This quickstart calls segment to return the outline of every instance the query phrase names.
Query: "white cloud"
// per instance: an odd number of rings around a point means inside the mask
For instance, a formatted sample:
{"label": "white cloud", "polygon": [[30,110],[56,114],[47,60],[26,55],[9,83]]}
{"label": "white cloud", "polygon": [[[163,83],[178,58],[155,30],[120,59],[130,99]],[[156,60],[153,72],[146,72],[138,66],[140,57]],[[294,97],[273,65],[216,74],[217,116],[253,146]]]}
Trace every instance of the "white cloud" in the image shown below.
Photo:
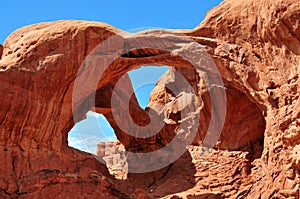
{"label": "white cloud", "polygon": [[86,115],[88,117],[86,118],[92,117],[98,119],[100,115],[100,114],[97,113],[92,111],[88,111]]}
{"label": "white cloud", "polygon": [[102,114],[94,113],[96,112],[89,111],[87,114],[87,119],[84,120],[76,124],[73,128],[69,133],[68,138],[69,146],[80,150],[83,151],[96,154],[97,144],[99,142],[106,142],[117,141],[117,139],[114,133],[114,131],[106,119]]}

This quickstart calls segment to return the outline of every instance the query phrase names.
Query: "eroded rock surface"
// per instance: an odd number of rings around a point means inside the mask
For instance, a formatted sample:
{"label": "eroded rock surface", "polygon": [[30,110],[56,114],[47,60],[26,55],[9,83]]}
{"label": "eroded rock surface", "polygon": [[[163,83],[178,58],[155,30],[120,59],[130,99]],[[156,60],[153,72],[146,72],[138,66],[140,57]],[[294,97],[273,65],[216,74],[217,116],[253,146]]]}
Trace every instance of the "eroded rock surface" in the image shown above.
{"label": "eroded rock surface", "polygon": [[[0,154],[3,160],[0,166],[0,198],[41,198],[45,197],[100,198],[211,198],[299,198],[300,171],[299,167],[300,125],[299,73],[300,53],[300,3],[296,0],[277,1],[259,0],[243,1],[227,0],[210,11],[203,22],[195,30],[185,31],[171,31],[153,30],[135,34],[129,34],[103,23],[80,21],[62,21],[32,25],[20,29],[11,34],[0,48],[0,95],[2,100],[0,104]],[[188,136],[192,128],[178,129],[179,123],[201,121],[196,136],[192,141],[194,145],[175,162],[157,171],[141,174],[128,174],[127,180],[119,180],[109,175],[108,170],[104,165],[91,155],[68,147],[67,135],[74,123],[84,118],[85,113],[91,109],[104,114],[115,130],[118,140],[124,145],[124,149],[133,152],[152,152],[165,146],[179,133]],[[130,86],[128,78],[124,80],[123,86],[128,85],[127,90],[117,90],[114,95],[114,87],[120,78],[129,71],[143,65],[171,65],[171,70],[160,80],[152,93],[148,108],[144,110],[140,108]],[[223,110],[225,104],[219,104],[215,107],[208,92],[224,88],[227,94],[226,115],[220,139],[207,156],[198,158],[207,134],[208,124],[213,114],[223,114],[211,110]],[[125,110],[123,104],[116,108],[110,104],[113,95],[121,102],[125,98],[129,98],[129,114],[139,126],[146,126],[151,122],[149,114],[150,110],[155,111],[152,119],[165,122],[163,128],[155,135],[148,138],[137,138],[139,127],[135,127],[131,133],[117,125],[118,121],[113,115],[115,110]],[[202,62],[201,68],[197,70],[181,56],[187,50],[210,54],[225,85],[210,85],[205,82],[201,70],[211,80],[218,77],[218,73]],[[168,82],[178,82],[173,75],[176,71],[183,75],[188,81],[196,94],[194,98],[189,97],[190,90],[171,92],[165,87]],[[199,104],[194,113],[199,113],[201,117],[190,117],[185,121],[180,112],[192,110],[189,106],[179,107],[177,101],[185,103],[188,99]],[[74,96],[75,79],[79,80],[82,90],[78,90],[79,95]],[[103,73],[101,80],[92,78],[91,74],[98,74]],[[91,81],[97,81],[93,88],[88,86]],[[101,69],[102,64],[107,64],[107,70]],[[99,62],[88,58],[92,54]],[[129,123],[124,118],[125,126],[131,127]],[[105,48],[94,48],[102,43]],[[202,46],[192,45],[191,40]],[[119,55],[111,61],[111,55]],[[198,56],[191,56],[192,60],[197,60]],[[142,44],[143,49],[135,49]]]}

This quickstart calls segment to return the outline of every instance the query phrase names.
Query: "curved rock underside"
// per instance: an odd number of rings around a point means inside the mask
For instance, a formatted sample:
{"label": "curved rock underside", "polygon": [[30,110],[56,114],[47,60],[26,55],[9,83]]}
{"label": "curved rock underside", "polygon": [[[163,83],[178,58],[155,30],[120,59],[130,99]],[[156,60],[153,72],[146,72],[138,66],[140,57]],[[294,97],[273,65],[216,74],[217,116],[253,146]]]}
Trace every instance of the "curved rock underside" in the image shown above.
{"label": "curved rock underside", "polygon": [[[300,45],[300,4],[298,0],[275,1],[259,0],[243,1],[226,0],[209,12],[203,22],[193,30],[178,30],[170,31],[154,30],[133,34],[127,33],[103,23],[80,21],[62,21],[38,24],[24,27],[11,34],[0,48],[0,92],[2,100],[0,104],[0,153],[3,160],[0,166],[0,198],[59,198],[63,197],[84,198],[255,198],[299,198],[300,170],[300,103],[299,95]],[[187,122],[199,122],[199,128],[188,128],[183,131],[187,137],[190,129],[196,129],[196,134],[186,152],[178,160],[166,167],[154,172],[135,174],[128,174],[127,179],[119,180],[110,175],[107,168],[91,155],[68,147],[67,136],[74,123],[84,118],[85,113],[91,109],[104,114],[114,129],[120,143],[108,144],[119,148],[121,142],[129,152],[151,152],[166,146],[177,134],[181,133],[180,124]],[[158,82],[152,94],[147,108],[143,110],[139,106],[126,73],[143,65],[167,65],[171,68]],[[209,132],[209,125],[215,114],[222,114],[222,110],[227,110],[223,129],[218,141],[207,156],[199,156]],[[177,102],[190,102],[189,91],[182,92],[170,89],[170,85],[178,83],[178,74],[183,75],[188,81],[196,95],[191,99],[199,105],[195,108],[200,117],[188,117],[181,112],[190,113],[190,103],[184,103],[178,106]],[[210,68],[203,62],[200,69],[195,68],[181,56],[186,50],[210,54],[220,74]],[[146,138],[136,138],[140,126],[147,126],[151,121],[157,123],[163,121],[163,127],[156,135]],[[212,104],[212,92],[217,99],[219,93],[213,91],[220,89],[226,91],[226,103]],[[123,118],[127,116],[122,99],[129,99],[129,114],[138,126],[132,126]],[[99,69],[103,74],[101,78],[92,88],[97,92],[88,89],[91,74],[98,74]],[[204,77],[212,80],[221,76],[225,85],[208,85]],[[79,95],[74,96],[75,79],[79,79],[83,89],[78,91]],[[117,103],[112,109],[111,100],[114,89]],[[122,89],[116,91],[115,86],[122,76]],[[91,54],[98,59],[103,62],[88,61]],[[104,72],[99,64],[107,64],[108,68]],[[115,110],[122,110],[119,118],[114,115]],[[95,46],[104,43],[104,50]],[[113,60],[109,60],[116,52],[118,56]],[[123,120],[122,127],[118,126],[118,120]],[[137,45],[142,45],[143,49],[136,49]],[[100,143],[99,150],[106,146]],[[173,145],[173,150],[181,146]],[[190,45],[194,42],[202,45]],[[89,66],[92,70],[83,70]]]}

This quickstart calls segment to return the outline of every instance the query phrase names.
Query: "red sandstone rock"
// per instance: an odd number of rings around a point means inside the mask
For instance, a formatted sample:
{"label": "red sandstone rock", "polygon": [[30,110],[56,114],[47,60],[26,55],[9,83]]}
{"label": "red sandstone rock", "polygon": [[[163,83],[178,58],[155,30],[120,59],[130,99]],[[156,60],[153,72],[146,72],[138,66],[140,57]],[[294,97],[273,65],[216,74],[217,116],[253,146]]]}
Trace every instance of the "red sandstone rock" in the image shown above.
{"label": "red sandstone rock", "polygon": [[3,47],[0,43],[0,60],[2,55],[3,49]]}
{"label": "red sandstone rock", "polygon": [[139,189],[139,188],[135,190],[135,194],[137,199],[147,199],[148,197],[146,192],[142,189]]}
{"label": "red sandstone rock", "polygon": [[[37,198],[52,197],[127,198],[135,194],[146,198],[146,194],[135,193],[137,188],[149,191],[148,197],[169,198],[199,198],[203,197],[238,198],[299,198],[300,171],[299,166],[299,129],[300,107],[299,88],[300,4],[297,0],[275,1],[262,0],[240,1],[226,0],[219,6],[210,11],[204,21],[194,30],[186,31],[148,31],[132,35],[105,24],[80,21],[64,21],[45,23],[24,27],[11,34],[0,49],[0,95],[2,100],[0,104],[0,152],[3,162],[0,166],[0,198]],[[224,128],[215,149],[205,157],[199,157],[200,146],[190,146],[188,152],[172,164],[155,172],[140,174],[128,174],[128,180],[118,180],[109,175],[107,168],[91,155],[68,147],[67,142],[67,134],[74,124],[73,118],[77,121],[83,118],[88,110],[93,109],[105,115],[114,129],[119,140],[129,152],[148,152],[159,149],[169,143],[180,131],[176,128],[181,120],[191,122],[202,121],[193,144],[201,144],[207,132],[208,124],[212,114],[211,103],[207,94],[208,87],[203,80],[179,54],[188,50],[205,52],[211,55],[222,76],[227,95],[227,111]],[[165,122],[165,126],[157,135],[144,139],[135,137],[117,126],[117,122],[110,104],[113,88],[119,78],[131,70],[145,64],[169,65],[175,68],[160,80],[152,94],[147,110],[143,110],[139,107],[135,96],[130,94],[130,82],[125,79],[123,86],[129,85],[126,90],[116,92],[116,97],[122,102],[123,97],[130,99],[130,114],[134,121],[143,127],[150,122],[148,113],[151,108],[156,110],[155,120]],[[107,52],[99,51],[100,55],[108,57],[117,50],[130,50],[115,60],[110,66],[96,86],[96,103],[92,105],[91,90],[84,91],[75,99],[73,95],[74,80],[81,65],[89,53],[99,44],[118,33],[123,33],[113,42],[107,44]],[[190,110],[188,106],[179,107],[177,101],[191,100],[189,92],[177,96],[165,89],[165,83],[172,80],[172,74],[175,70],[183,74],[192,86],[197,94],[193,99],[199,102],[200,119],[183,120],[188,117],[178,118],[179,113]],[[196,42],[204,46],[200,49],[190,45],[191,41],[181,34],[186,34]],[[83,87],[87,79],[91,81],[89,73],[83,71],[80,76]],[[135,49],[137,42],[150,47],[139,50]],[[97,62],[88,64],[98,73]],[[159,49],[167,46],[172,53]],[[154,102],[162,104],[160,108],[154,107]],[[127,127],[132,127],[128,120],[124,120]],[[217,75],[210,71],[211,79]],[[117,109],[122,111],[125,107],[121,105]],[[137,133],[139,128],[135,128],[132,133]],[[175,45],[166,41],[177,41]],[[181,135],[188,135],[189,129]],[[210,70],[203,65],[203,70]],[[210,89],[217,89],[218,85]],[[75,104],[72,108],[72,99]]]}

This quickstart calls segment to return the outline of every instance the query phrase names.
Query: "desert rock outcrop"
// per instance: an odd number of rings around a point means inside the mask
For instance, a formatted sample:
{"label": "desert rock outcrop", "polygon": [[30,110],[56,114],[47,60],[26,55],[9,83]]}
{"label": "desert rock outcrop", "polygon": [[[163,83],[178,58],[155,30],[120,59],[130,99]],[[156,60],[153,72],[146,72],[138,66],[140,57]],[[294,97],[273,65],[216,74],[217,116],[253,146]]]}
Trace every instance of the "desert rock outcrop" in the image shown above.
{"label": "desert rock outcrop", "polygon": [[[300,2],[295,0],[277,1],[262,0],[240,1],[226,0],[209,12],[203,22],[193,30],[150,30],[135,34],[127,33],[104,23],[80,21],[62,21],[43,23],[24,27],[12,33],[0,48],[0,155],[4,161],[0,165],[0,198],[39,198],[43,197],[102,198],[128,198],[132,197],[185,198],[299,198],[300,170],[299,162],[300,126],[299,72],[300,68]],[[175,162],[157,171],[143,174],[128,174],[128,179],[120,180],[109,175],[108,169],[92,155],[68,147],[67,136],[74,123],[84,118],[85,113],[91,109],[104,114],[114,129],[118,139],[128,152],[151,152],[166,146],[179,132],[188,137],[193,128],[185,128],[189,124],[199,122],[200,125],[186,152]],[[143,110],[139,106],[126,73],[140,66],[149,65],[167,65],[172,68],[158,82],[151,96],[147,109]],[[222,114],[223,107],[227,110],[220,138],[208,155],[204,157],[199,157],[207,132],[209,122],[215,115]],[[123,99],[129,99],[129,115],[138,126],[146,126],[152,121],[163,122],[161,130],[156,135],[145,138],[137,138],[135,133],[139,133],[140,127],[132,126],[123,117],[128,116],[123,105]],[[198,56],[190,55],[191,59],[202,63],[200,69],[196,69],[186,60],[181,57],[187,51],[209,54],[219,73],[206,66],[206,62],[197,60]],[[193,89],[184,91],[168,90],[168,85],[180,82],[175,79],[177,72],[185,77]],[[227,103],[213,104],[211,92],[220,97],[225,88]],[[212,81],[219,77],[223,80],[223,85],[208,85],[204,77]],[[124,89],[114,90],[120,78]],[[92,79],[91,74],[102,74],[101,79]],[[111,106],[112,96],[120,106]],[[83,89],[75,90],[77,80]],[[120,127],[117,121],[123,119],[124,125]],[[101,64],[107,64],[107,70],[101,69]],[[120,117],[115,117],[115,111],[121,111]],[[199,117],[193,117],[192,111],[199,113]],[[197,107],[193,106],[188,102],[196,102]],[[194,97],[190,97],[189,92],[195,92]],[[182,102],[183,107],[177,106],[178,101]],[[96,85],[89,85],[91,81],[96,81]],[[184,122],[184,128],[177,128]],[[111,59],[117,52],[118,56]],[[189,116],[179,114],[183,112]]]}

